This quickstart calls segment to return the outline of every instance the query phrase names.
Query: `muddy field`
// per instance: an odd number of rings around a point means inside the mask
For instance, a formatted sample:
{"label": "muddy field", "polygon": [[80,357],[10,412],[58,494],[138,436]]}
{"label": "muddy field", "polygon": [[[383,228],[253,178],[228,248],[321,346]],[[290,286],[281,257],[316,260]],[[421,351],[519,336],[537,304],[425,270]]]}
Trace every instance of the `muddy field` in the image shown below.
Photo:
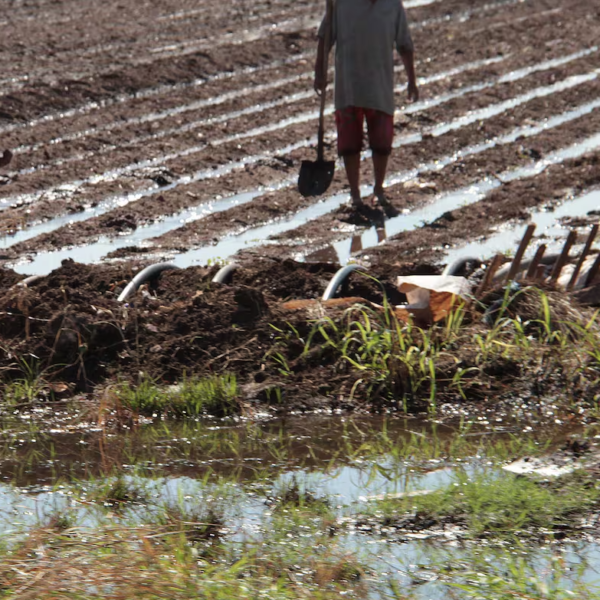
{"label": "muddy field", "polygon": [[[203,372],[234,370],[253,381],[261,395],[261,359],[274,343],[273,324],[285,325],[291,317],[279,308],[286,299],[319,298],[339,265],[355,259],[381,280],[391,301],[404,300],[393,288],[396,275],[438,273],[449,260],[474,251],[484,260],[497,250],[514,251],[513,229],[530,220],[544,217],[538,236],[551,246],[563,240],[568,226],[585,233],[598,218],[595,189],[600,183],[600,49],[600,7],[584,0],[447,0],[406,0],[416,48],[421,101],[406,105],[404,76],[398,60],[396,139],[387,184],[394,211],[369,210],[359,214],[347,208],[348,194],[340,164],[330,190],[321,198],[303,199],[295,188],[300,161],[314,156],[318,104],[311,83],[320,1],[202,2],[155,0],[141,2],[11,1],[0,18],[0,154],[0,200],[1,320],[5,350],[3,366],[13,365],[15,356],[34,356],[74,388],[83,390],[120,372],[130,375],[144,369],[169,381],[201,362]],[[142,266],[167,260],[187,270],[169,273],[130,308],[116,302],[117,295]],[[215,261],[240,263],[231,287],[210,286]],[[345,292],[382,302],[379,287],[357,279]],[[327,115],[329,157],[336,151],[331,105]],[[10,287],[31,274],[44,276],[27,287]],[[369,157],[365,155],[363,177],[367,194],[371,176]]]}
{"label": "muddy field", "polygon": [[[460,257],[472,257],[460,272],[478,286],[497,251],[511,256],[528,223],[538,224],[527,258],[541,242],[554,254],[572,230],[578,234],[568,260],[572,269],[600,212],[600,2],[585,0],[405,0],[415,43],[421,100],[407,105],[399,60],[395,147],[386,184],[393,208],[352,211],[341,164],[326,195],[306,200],[295,189],[301,161],[315,157],[318,103],[312,88],[315,34],[324,0],[2,0],[0,25],[0,597],[21,598],[257,599],[463,600],[487,598],[600,599],[600,427],[600,279],[589,276],[585,288],[566,291],[564,281],[494,281],[435,323],[403,320],[397,276],[437,274]],[[319,301],[336,271],[351,261],[360,265],[330,304]],[[180,268],[164,270],[124,298],[129,283],[143,267],[167,261]],[[335,155],[334,119],[328,92],[326,154]],[[233,263],[232,277],[222,284],[212,281],[224,263]],[[365,153],[362,174],[368,199],[372,169]]]}

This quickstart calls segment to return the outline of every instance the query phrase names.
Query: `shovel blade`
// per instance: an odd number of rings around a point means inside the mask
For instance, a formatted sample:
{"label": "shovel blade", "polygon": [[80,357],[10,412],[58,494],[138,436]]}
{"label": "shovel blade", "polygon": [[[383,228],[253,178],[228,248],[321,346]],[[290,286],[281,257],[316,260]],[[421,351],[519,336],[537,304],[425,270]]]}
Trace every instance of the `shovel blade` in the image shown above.
{"label": "shovel blade", "polygon": [[335,161],[328,161],[319,160],[315,161],[302,161],[301,167],[298,180],[298,189],[302,196],[307,197],[322,195],[329,187],[333,179],[335,165]]}

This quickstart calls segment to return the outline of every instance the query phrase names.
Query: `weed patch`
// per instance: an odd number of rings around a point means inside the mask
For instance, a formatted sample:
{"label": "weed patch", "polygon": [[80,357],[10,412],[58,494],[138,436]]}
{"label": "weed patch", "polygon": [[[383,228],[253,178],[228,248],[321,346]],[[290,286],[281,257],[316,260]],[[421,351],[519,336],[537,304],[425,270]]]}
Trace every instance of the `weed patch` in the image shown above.
{"label": "weed patch", "polygon": [[561,407],[569,411],[578,405],[594,409],[600,399],[600,336],[596,313],[574,309],[559,293],[528,287],[515,290],[509,288],[488,297],[482,305],[459,306],[443,321],[426,330],[400,321],[386,300],[382,311],[359,306],[314,320],[307,334],[291,324],[287,330],[279,329],[267,358],[275,375],[284,376],[288,388],[305,383],[309,372],[313,373],[318,364],[320,380],[329,382],[324,392],[335,396],[354,408],[362,406],[374,410],[427,411],[436,414],[440,405],[470,402],[487,402],[514,397],[538,399],[548,396],[561,396]]}
{"label": "weed patch", "polygon": [[89,489],[86,493],[87,500],[114,509],[119,509],[131,504],[144,504],[147,500],[147,494],[139,485],[127,480],[122,475],[99,482],[100,484]]}
{"label": "weed patch", "polygon": [[275,489],[274,494],[268,499],[268,503],[275,512],[299,510],[316,515],[331,515],[331,509],[329,500],[324,496],[320,496],[312,492],[304,486],[300,485],[294,476],[290,481],[280,485],[278,489]]}

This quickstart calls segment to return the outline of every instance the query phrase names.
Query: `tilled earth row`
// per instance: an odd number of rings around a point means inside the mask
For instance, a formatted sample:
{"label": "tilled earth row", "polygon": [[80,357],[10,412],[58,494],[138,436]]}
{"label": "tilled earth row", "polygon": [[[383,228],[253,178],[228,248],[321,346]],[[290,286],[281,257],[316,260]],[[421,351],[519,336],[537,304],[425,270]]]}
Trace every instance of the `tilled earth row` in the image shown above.
{"label": "tilled earth row", "polygon": [[[162,98],[151,98],[139,107],[125,107],[117,114],[111,114],[108,106],[106,117],[118,123],[97,124],[98,115],[94,115],[92,124],[88,119],[82,124],[78,123],[50,122],[51,132],[47,138],[41,130],[47,126],[44,122],[37,124],[25,143],[20,139],[12,145],[18,148],[36,148],[42,163],[30,152],[24,153],[23,160],[27,161],[16,181],[12,181],[3,194],[6,202],[30,201],[34,198],[18,198],[19,194],[40,188],[44,191],[53,191],[51,186],[56,179],[60,179],[60,183],[79,181],[82,173],[89,174],[90,170],[102,181],[101,173],[119,168],[128,168],[134,172],[141,153],[146,160],[160,161],[157,166],[164,166],[171,154],[184,153],[201,146],[202,139],[210,132],[210,143],[238,133],[245,133],[255,126],[257,113],[267,124],[277,120],[281,111],[287,116],[290,111],[301,113],[303,106],[296,107],[298,101],[268,110],[259,111],[262,105],[273,103],[274,98],[284,100],[286,90],[291,94],[305,92],[310,85],[310,64],[303,58],[280,67],[277,71],[255,72],[247,76],[243,85],[239,86],[237,77],[202,85],[202,89],[192,90],[194,97],[193,102],[172,104],[170,108],[160,105]],[[211,166],[228,158],[228,150],[212,149],[211,160],[206,163],[206,157],[194,152],[194,164]],[[436,56],[431,57],[431,62],[426,64],[425,74],[432,71],[433,64],[436,73],[456,66],[456,59],[449,60],[446,55],[445,61],[436,60]],[[245,102],[258,108],[250,118],[227,118],[245,107]],[[241,155],[254,153],[249,139],[243,143],[237,154]],[[310,49],[314,44],[313,33],[300,32],[303,37],[303,43]],[[128,122],[139,142],[137,146],[128,147],[132,141],[126,130]],[[78,160],[78,151],[84,142],[92,145],[82,160]],[[272,87],[279,82],[296,78],[303,77],[298,81],[288,84],[285,90]],[[74,134],[65,133],[65,127],[72,127],[78,131],[75,135],[88,134],[84,139],[71,139]],[[184,135],[173,133],[173,121],[184,130]],[[206,125],[203,129],[194,118],[200,112]],[[139,134],[141,124],[151,129],[147,136]],[[209,105],[223,99],[223,94],[230,94],[229,102]],[[462,46],[471,47],[471,39],[458,40]],[[110,144],[105,153],[101,152],[98,143]],[[291,60],[288,49],[280,60]],[[473,59],[481,59],[481,53],[477,51],[472,53]],[[181,157],[176,157],[177,164],[167,165],[184,169],[179,164]],[[285,139],[293,140],[296,132],[290,132]],[[197,111],[190,114],[189,108],[199,104]],[[101,194],[102,190],[95,186],[92,194]],[[222,123],[215,123],[213,119],[226,117]],[[52,160],[59,162],[48,172]],[[441,32],[432,32],[434,39],[440,36]],[[310,93],[304,104],[310,107]],[[314,119],[307,131],[314,131]],[[67,139],[69,143],[64,145],[58,141]],[[176,111],[172,118],[168,118],[170,112]],[[118,131],[113,128],[120,124]],[[62,135],[58,135],[57,126]]]}
{"label": "tilled earth row", "polygon": [[[317,104],[309,88],[318,7],[309,3],[291,6],[279,2],[247,13],[239,9],[228,22],[222,5],[208,16],[204,11],[158,2],[133,21],[130,41],[121,29],[113,30],[109,43],[129,44],[130,63],[109,63],[87,59],[95,42],[102,42],[102,25],[82,49],[81,38],[64,36],[54,53],[57,61],[70,56],[75,74],[77,58],[82,52],[96,72],[76,78],[63,70],[57,83],[41,84],[34,68],[25,87],[2,96],[4,143],[16,152],[0,190],[5,260],[12,261],[41,251],[88,243],[101,237],[136,233],[129,246],[120,238],[119,256],[127,257],[126,247],[170,253],[214,243],[219,239],[277,219],[285,219],[311,205],[293,189],[300,160],[312,154]],[[417,44],[423,101],[397,114],[400,145],[389,168],[393,172],[408,171],[479,143],[531,119],[549,118],[597,98],[596,78],[598,25],[593,8],[583,2],[560,3],[547,0],[542,3],[501,1],[480,5],[469,2],[436,3],[407,2]],[[311,239],[322,245],[331,226],[341,216],[342,236],[363,223],[340,211],[301,224],[297,239]],[[439,192],[469,183],[479,175],[458,163],[464,178],[437,176]],[[493,148],[481,153],[491,172],[511,166],[505,152]],[[144,73],[135,56],[151,56],[151,46],[170,38],[169,60],[158,52]],[[415,207],[401,186],[392,186],[389,193],[398,210]],[[11,22],[17,31],[32,28],[29,16],[15,9]],[[39,28],[36,49],[47,48],[53,38],[46,25]],[[13,69],[29,69],[28,52],[18,53]],[[219,42],[213,49],[193,51],[194,44],[218,38]],[[559,127],[568,144],[576,137],[567,123]],[[330,192],[344,192],[344,180],[341,171]],[[113,20],[115,7],[108,6],[97,19]],[[164,227],[140,228],[171,214]],[[269,247],[284,259],[287,246]],[[232,199],[213,210],[214,201],[224,197]],[[148,36],[136,37],[137,28],[147,26]],[[473,110],[482,110],[480,120],[468,119]],[[177,213],[190,222],[177,227]],[[85,88],[84,96],[64,87]],[[61,11],[53,30],[63,26]],[[502,154],[502,162],[495,164],[494,152]],[[78,18],[75,10],[64,27]],[[371,176],[365,160],[364,180]],[[294,229],[283,234],[292,240]],[[226,37],[237,32],[238,40]]]}

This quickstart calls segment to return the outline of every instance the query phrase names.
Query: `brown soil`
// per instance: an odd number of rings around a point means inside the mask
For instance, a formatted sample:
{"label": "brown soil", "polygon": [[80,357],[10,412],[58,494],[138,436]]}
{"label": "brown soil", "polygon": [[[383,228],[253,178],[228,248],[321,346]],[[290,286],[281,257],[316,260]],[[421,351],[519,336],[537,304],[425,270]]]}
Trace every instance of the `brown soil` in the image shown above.
{"label": "brown soil", "polygon": [[[301,160],[313,157],[317,101],[310,93],[315,27],[322,5],[315,0],[260,0],[251,8],[233,1],[190,4],[188,0],[157,0],[141,12],[131,0],[81,4],[74,0],[35,4],[13,3],[0,27],[0,131],[2,135],[0,185],[0,364],[6,377],[19,376],[26,361],[49,381],[69,383],[71,390],[86,391],[124,377],[135,380],[141,372],[165,382],[177,381],[184,373],[236,372],[246,387],[248,402],[267,399],[269,388],[281,386],[281,377],[265,357],[291,323],[298,332],[288,357],[294,373],[285,387],[292,406],[337,406],[349,376],[330,367],[326,353],[298,366],[299,342],[311,329],[305,315],[282,310],[285,300],[319,298],[338,267],[331,244],[383,224],[388,215],[377,209],[361,215],[343,206],[266,240],[253,239],[234,259],[240,264],[231,285],[210,284],[216,266],[166,272],[125,306],[116,301],[119,292],[140,267],[161,258],[216,244],[226,236],[287,219],[333,194],[345,194],[346,184],[341,169],[324,198],[301,198],[294,185]],[[572,56],[590,50],[600,36],[600,9],[585,0],[494,1],[446,0],[409,10],[417,51],[422,98],[431,102],[396,119],[397,135],[421,134],[422,138],[393,152],[389,172],[413,172],[412,180],[389,186],[388,193],[395,212],[412,211],[436,201],[438,195],[542,158],[600,130],[600,109],[535,135],[464,157],[459,153],[525,125],[540,122],[599,98],[598,52]],[[369,277],[354,275],[341,293],[382,303],[385,295],[395,305],[405,298],[394,289],[397,275],[440,273],[447,248],[487,236],[506,221],[527,219],[532,209],[565,201],[567,189],[576,194],[600,184],[598,149],[580,159],[568,160],[534,176],[501,185],[479,202],[455,210],[355,256],[369,265]],[[77,261],[79,248],[102,237],[124,242],[94,267],[65,260],[62,267],[28,286],[16,286],[28,269],[14,265],[40,253],[73,246],[71,256]],[[560,91],[509,106],[501,113],[432,137],[433,128],[566,79],[574,75],[589,75],[589,79]],[[144,239],[142,228],[188,209],[203,217],[163,227]],[[422,166],[447,156],[457,156],[449,166],[417,175]],[[220,209],[220,199],[252,192],[253,199]],[[12,235],[45,222],[45,231],[20,242]],[[334,155],[333,116],[327,116],[327,155]],[[594,214],[571,221],[573,227],[594,223]],[[143,244],[127,243],[127,235],[135,230]],[[362,167],[363,182],[371,177],[369,160]],[[532,71],[512,79],[505,77],[528,67]],[[435,99],[451,92],[456,96],[439,103]],[[69,223],[70,215],[89,217]],[[293,262],[301,254],[308,263]]]}

